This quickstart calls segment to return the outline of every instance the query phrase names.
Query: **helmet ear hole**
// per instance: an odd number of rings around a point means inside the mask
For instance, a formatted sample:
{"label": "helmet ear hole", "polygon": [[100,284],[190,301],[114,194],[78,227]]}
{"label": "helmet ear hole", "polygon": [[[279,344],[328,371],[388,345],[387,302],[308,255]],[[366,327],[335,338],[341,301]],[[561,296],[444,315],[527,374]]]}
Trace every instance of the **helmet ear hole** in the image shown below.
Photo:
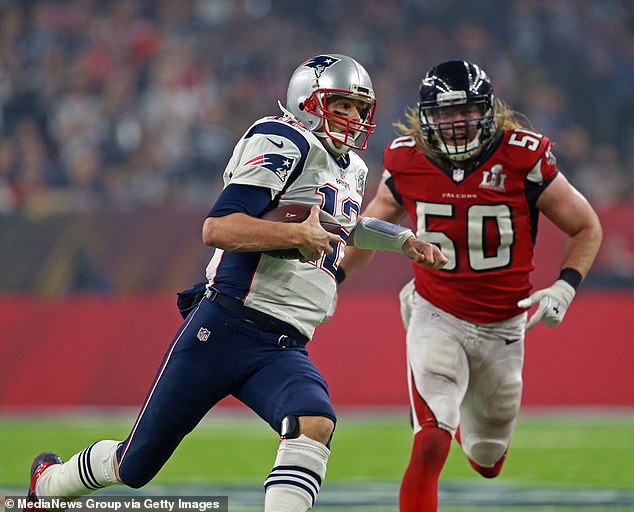
{"label": "helmet ear hole", "polygon": [[298,107],[300,111],[304,111],[305,110],[304,103],[305,102],[300,102],[298,106]]}

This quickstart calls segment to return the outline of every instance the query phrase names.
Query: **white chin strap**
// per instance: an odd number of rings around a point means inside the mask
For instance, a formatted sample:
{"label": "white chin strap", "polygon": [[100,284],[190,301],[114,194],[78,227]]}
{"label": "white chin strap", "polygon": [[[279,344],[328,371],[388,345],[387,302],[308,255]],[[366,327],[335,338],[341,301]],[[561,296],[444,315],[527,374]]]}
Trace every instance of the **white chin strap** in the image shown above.
{"label": "white chin strap", "polygon": [[327,150],[333,154],[340,156],[346,154],[352,148],[341,143],[341,147],[337,147],[332,137],[336,138],[336,134],[333,134],[333,137],[330,136],[324,132],[317,132],[317,131],[313,133],[321,140],[325,143]]}

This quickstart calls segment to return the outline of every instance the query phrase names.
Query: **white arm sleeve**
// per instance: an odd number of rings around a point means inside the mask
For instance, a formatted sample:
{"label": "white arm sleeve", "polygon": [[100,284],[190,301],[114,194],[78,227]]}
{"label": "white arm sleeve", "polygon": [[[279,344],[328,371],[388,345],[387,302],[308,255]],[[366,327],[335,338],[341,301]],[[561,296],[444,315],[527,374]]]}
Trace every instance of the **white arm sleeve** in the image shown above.
{"label": "white arm sleeve", "polygon": [[353,230],[350,239],[350,245],[360,249],[377,250],[384,250],[400,252],[405,241],[411,237],[415,236],[411,229],[372,217],[363,217]]}

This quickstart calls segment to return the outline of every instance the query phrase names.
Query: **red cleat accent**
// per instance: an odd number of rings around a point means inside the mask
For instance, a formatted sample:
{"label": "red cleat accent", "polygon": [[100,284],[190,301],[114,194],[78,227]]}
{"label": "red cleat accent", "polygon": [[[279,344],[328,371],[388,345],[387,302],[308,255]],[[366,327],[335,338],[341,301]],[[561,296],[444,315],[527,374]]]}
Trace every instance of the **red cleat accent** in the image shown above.
{"label": "red cleat accent", "polygon": [[[36,456],[32,464],[30,472],[30,485],[27,497],[27,503],[35,503],[38,499],[35,492],[36,484],[44,470],[55,464],[63,464],[62,459],[54,453],[50,452],[44,452]],[[32,509],[25,507],[23,512],[32,512]],[[40,512],[48,512],[45,508],[40,508]]]}

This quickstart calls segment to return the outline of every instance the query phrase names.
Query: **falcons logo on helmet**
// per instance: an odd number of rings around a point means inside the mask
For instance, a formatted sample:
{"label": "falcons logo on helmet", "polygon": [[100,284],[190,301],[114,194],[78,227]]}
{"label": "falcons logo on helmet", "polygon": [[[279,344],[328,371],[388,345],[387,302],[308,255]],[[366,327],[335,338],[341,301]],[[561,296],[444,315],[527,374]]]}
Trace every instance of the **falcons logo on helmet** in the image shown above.
{"label": "falcons logo on helmet", "polygon": [[313,68],[318,79],[324,71],[326,69],[333,65],[342,59],[327,55],[320,55],[315,57],[314,57],[302,64],[307,67]]}

